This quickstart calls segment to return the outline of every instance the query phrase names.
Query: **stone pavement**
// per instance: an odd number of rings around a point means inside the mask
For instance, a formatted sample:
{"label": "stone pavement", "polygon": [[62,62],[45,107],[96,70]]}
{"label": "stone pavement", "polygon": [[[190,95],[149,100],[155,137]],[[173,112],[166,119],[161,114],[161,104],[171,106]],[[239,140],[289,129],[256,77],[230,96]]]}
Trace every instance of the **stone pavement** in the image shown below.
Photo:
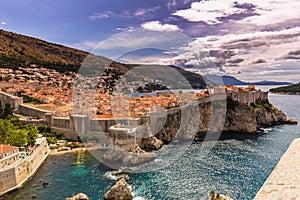
{"label": "stone pavement", "polygon": [[300,200],[300,138],[294,140],[275,168],[271,174],[257,194],[254,200]]}

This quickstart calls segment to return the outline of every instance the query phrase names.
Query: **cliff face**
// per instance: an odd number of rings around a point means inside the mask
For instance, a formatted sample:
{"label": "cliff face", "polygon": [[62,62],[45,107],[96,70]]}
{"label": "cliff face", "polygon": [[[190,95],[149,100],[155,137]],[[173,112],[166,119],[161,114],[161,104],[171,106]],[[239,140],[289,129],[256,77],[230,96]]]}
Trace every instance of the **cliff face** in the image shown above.
{"label": "cliff face", "polygon": [[271,126],[288,123],[288,119],[286,115],[281,111],[276,108],[267,101],[259,101],[254,104],[251,104],[251,106],[246,105],[235,102],[232,102],[232,100],[228,100],[226,118],[223,130],[225,132],[235,132],[250,133],[254,133],[260,128],[266,126]]}
{"label": "cliff face", "polygon": [[[291,124],[296,122],[288,119],[286,115],[268,102],[268,100],[258,101],[250,105],[239,103],[231,99],[227,99],[227,102],[209,102],[197,104],[178,109],[173,110],[168,113],[165,125],[155,134],[156,138],[163,141],[166,144],[170,142],[175,138],[186,139],[194,138],[198,134],[202,134],[218,132],[222,131],[230,134],[230,132],[239,133],[254,133],[259,129],[266,126],[272,126],[282,124]],[[163,119],[156,118],[158,119],[151,119],[153,124],[159,124]],[[149,144],[147,149],[149,151]]]}

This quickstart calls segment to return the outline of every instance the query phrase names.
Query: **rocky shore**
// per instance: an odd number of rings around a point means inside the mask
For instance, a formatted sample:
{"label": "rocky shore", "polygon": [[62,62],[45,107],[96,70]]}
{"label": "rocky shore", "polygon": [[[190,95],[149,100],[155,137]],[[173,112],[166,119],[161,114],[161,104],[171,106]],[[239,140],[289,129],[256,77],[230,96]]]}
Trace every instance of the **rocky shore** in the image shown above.
{"label": "rocky shore", "polygon": [[121,149],[110,149],[103,155],[103,159],[104,163],[108,165],[117,169],[121,166],[131,167],[146,163],[152,161],[156,158],[156,154],[147,152],[146,151],[141,149],[138,144],[135,144],[132,149],[128,151]]}
{"label": "rocky shore", "polygon": [[[258,101],[250,105],[237,102],[227,98],[227,102],[222,101],[218,102],[207,102],[207,103],[189,106],[185,110],[169,112],[164,127],[156,134],[150,138],[144,139],[141,146],[144,150],[149,151],[161,149],[162,143],[167,144],[176,139],[184,140],[186,139],[191,140],[198,135],[203,135],[211,133],[221,132],[227,134],[236,133],[253,134],[265,127],[268,127],[285,124],[297,124],[296,120],[288,118],[283,112],[272,105],[268,100]],[[197,109],[199,114],[196,113]]]}
{"label": "rocky shore", "polygon": [[[133,147],[129,149],[119,148],[117,144],[114,149],[108,150],[103,157],[103,162],[118,170],[120,166],[125,167],[129,167],[136,166],[153,161],[156,157],[155,151],[160,149],[165,145],[175,140],[181,142],[192,141],[196,138],[200,138],[208,134],[212,135],[216,133],[233,134],[239,133],[248,134],[253,134],[263,129],[261,128],[284,124],[297,124],[297,120],[290,119],[280,110],[275,107],[267,100],[259,100],[254,103],[248,104],[236,102],[229,98],[227,100],[209,101],[202,103],[197,102],[180,108],[169,110],[164,117],[150,118],[149,127],[143,128],[144,124],[135,130],[141,130],[139,135],[147,135],[147,137],[142,138],[140,142],[134,144],[129,141],[123,143]],[[126,133],[118,133],[121,135],[126,136]]]}

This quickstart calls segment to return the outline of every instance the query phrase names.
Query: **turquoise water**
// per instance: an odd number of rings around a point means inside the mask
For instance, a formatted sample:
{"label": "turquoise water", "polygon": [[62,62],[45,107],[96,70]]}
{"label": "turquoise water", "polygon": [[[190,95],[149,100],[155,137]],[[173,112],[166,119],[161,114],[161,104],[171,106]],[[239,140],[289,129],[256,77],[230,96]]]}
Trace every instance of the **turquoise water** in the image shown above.
{"label": "turquoise water", "polygon": [[[193,144],[186,153],[165,169],[155,172],[139,174],[132,174],[129,183],[133,190],[134,195],[149,199],[208,199],[207,193],[212,189],[214,189],[221,193],[227,194],[234,199],[242,200],[252,199],[255,195],[275,166],[294,138],[300,137],[300,132],[299,125],[295,126],[285,125],[267,129],[268,133],[253,135],[245,135],[235,136],[218,142],[207,156],[200,156],[203,149],[210,147],[210,142],[200,143]],[[1,200],[24,199],[32,199],[33,195],[37,199],[45,199],[60,200],[78,193],[82,192],[88,195],[92,200],[97,199],[103,199],[104,193],[116,182],[106,179],[103,175],[108,169],[101,165],[90,155],[85,154],[85,165],[71,165],[76,159],[76,155],[62,156],[50,156],[47,161],[40,169],[34,178],[30,181],[21,189],[7,196],[0,198]],[[300,96],[270,95],[271,102],[290,116],[300,121]],[[41,186],[46,181],[52,184],[47,187]]]}

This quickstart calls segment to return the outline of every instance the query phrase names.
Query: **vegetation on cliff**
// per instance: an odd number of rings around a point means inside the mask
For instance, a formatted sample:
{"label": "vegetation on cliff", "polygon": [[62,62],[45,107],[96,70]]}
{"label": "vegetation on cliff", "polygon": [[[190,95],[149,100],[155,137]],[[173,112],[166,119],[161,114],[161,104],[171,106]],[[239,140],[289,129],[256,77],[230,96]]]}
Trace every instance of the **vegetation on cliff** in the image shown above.
{"label": "vegetation on cliff", "polygon": [[255,111],[259,110],[264,109],[268,111],[273,111],[277,109],[268,101],[270,100],[259,100],[254,103],[251,103],[250,105]]}
{"label": "vegetation on cliff", "polygon": [[275,93],[281,93],[296,94],[300,94],[300,83],[296,84],[295,84],[288,86],[282,87],[270,89],[270,92]]}
{"label": "vegetation on cliff", "polygon": [[288,124],[292,122],[288,119],[286,115],[280,110],[276,108],[267,100],[258,100],[254,103],[251,103],[250,106],[246,104],[242,104],[233,100],[229,98],[227,101],[227,108],[225,124],[224,129],[225,132],[234,132],[251,133],[255,132],[262,127],[267,126],[272,126],[282,124]]}

